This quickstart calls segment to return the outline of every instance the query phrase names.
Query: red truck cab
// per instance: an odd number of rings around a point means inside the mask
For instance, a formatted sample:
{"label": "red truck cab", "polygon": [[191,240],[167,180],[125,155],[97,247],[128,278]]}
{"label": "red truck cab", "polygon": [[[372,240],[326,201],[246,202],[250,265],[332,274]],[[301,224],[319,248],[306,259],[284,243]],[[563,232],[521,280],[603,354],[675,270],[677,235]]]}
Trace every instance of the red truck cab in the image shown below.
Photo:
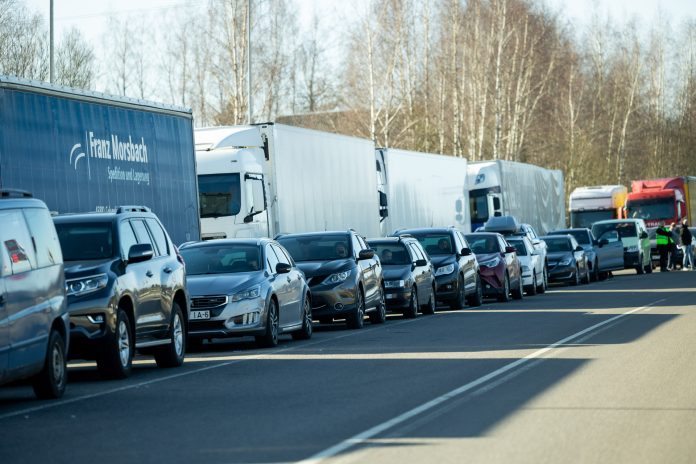
{"label": "red truck cab", "polygon": [[636,180],[632,182],[631,191],[626,198],[626,218],[640,218],[644,219],[648,227],[656,227],[662,220],[667,224],[680,221],[684,218],[691,220],[691,214],[696,214],[696,210],[692,209],[690,203],[696,202],[696,191],[691,195],[695,196],[690,202],[689,187],[696,190],[696,177],[674,177],[650,180]]}

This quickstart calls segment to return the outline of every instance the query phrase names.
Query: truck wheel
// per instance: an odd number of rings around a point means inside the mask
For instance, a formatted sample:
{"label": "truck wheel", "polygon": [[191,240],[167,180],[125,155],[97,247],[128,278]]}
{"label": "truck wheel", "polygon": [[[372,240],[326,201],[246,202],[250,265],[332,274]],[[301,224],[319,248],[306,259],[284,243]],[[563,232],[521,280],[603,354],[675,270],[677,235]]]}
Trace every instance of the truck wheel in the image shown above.
{"label": "truck wheel", "polygon": [[508,302],[511,300],[510,293],[510,288],[509,277],[507,273],[505,275],[503,286],[502,293],[498,295],[498,301],[503,302]]}
{"label": "truck wheel", "polygon": [[267,309],[266,326],[266,334],[255,337],[256,344],[262,347],[270,348],[278,345],[279,320],[277,304],[274,299],[271,298]]}
{"label": "truck wheel", "polygon": [[308,297],[309,296],[305,296],[303,304],[302,327],[300,330],[296,331],[291,334],[294,340],[306,340],[311,338],[313,329],[312,322],[312,311],[310,301]]}
{"label": "truck wheel", "polygon": [[470,296],[468,302],[470,306],[475,307],[481,306],[483,302],[483,293],[481,281],[480,277],[477,273],[476,282],[476,289],[474,294]]}
{"label": "truck wheel", "polygon": [[352,329],[360,329],[364,326],[365,304],[364,297],[362,289],[358,288],[358,295],[356,305],[355,313],[348,317],[346,322],[348,327]]}
{"label": "truck wheel", "polygon": [[411,297],[409,301],[409,305],[407,309],[404,313],[404,317],[409,318],[416,318],[418,314],[418,300],[416,287],[414,286],[411,293]]}
{"label": "truck wheel", "polygon": [[155,360],[158,367],[163,368],[180,367],[184,362],[186,347],[186,330],[184,324],[183,313],[178,303],[173,301],[172,310],[172,320],[169,337],[170,343],[155,349],[154,354]]}
{"label": "truck wheel", "polygon": [[42,370],[32,379],[32,387],[37,397],[41,399],[53,399],[62,397],[65,390],[67,377],[66,368],[65,343],[62,336],[54,328],[50,334],[45,360]]}
{"label": "truck wheel", "polygon": [[374,311],[369,314],[370,324],[383,324],[386,320],[386,309],[385,294],[383,289],[380,285],[380,300]]}
{"label": "truck wheel", "polygon": [[134,344],[129,317],[125,310],[119,307],[117,311],[116,330],[115,334],[107,341],[107,345],[102,354],[97,360],[97,367],[102,376],[112,379],[122,379],[129,376],[132,368],[132,361],[134,353]]}

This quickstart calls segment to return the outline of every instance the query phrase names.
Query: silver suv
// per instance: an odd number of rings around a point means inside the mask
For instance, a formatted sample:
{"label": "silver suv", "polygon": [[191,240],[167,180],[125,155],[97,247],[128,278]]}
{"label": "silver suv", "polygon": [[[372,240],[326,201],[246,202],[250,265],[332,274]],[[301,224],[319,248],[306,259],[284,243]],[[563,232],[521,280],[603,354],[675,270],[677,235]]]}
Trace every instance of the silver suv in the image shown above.
{"label": "silver suv", "polygon": [[31,198],[30,193],[14,190],[0,190],[0,384],[23,378],[31,378],[34,391],[39,398],[57,398],[63,395],[66,383],[66,357],[69,341],[69,320],[66,304],[66,293],[61,249],[48,209],[42,201]]}

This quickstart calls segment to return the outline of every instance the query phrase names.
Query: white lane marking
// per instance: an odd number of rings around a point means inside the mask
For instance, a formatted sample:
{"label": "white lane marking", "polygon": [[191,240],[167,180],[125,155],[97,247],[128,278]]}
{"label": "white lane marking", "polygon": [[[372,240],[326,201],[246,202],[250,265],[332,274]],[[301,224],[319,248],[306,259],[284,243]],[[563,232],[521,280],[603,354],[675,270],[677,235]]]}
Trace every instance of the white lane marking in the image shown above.
{"label": "white lane marking", "polygon": [[276,354],[288,351],[301,349],[332,341],[368,333],[376,330],[389,328],[404,324],[413,323],[422,319],[417,318],[398,321],[388,325],[384,324],[374,327],[370,327],[325,339],[306,343],[299,345],[293,345],[270,352],[253,355],[242,355],[237,359],[192,370],[150,380],[101,391],[72,398],[61,400],[53,400],[48,403],[3,414],[0,414],[0,420],[28,414],[77,402],[141,387],[178,378],[200,373],[205,371],[227,366],[246,361],[268,357],[272,357]]}
{"label": "white lane marking", "polygon": [[361,444],[385,431],[394,427],[412,418],[430,410],[449,400],[469,391],[509,371],[525,364],[568,342],[631,314],[642,311],[666,300],[663,298],[641,307],[620,314],[575,333],[498,369],[418,406],[402,414],[362,432],[297,463],[298,464],[316,464],[339,454],[348,449]]}

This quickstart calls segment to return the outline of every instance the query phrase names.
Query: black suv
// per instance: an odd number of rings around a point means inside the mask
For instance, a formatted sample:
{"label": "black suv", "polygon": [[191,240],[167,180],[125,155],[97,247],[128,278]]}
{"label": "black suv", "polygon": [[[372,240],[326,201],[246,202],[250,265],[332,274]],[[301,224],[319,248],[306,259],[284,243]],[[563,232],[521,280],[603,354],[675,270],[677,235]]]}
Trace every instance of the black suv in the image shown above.
{"label": "black suv", "polygon": [[277,237],[277,241],[287,250],[300,269],[304,272],[312,294],[313,316],[323,323],[329,323],[335,319],[346,319],[347,325],[352,328],[361,328],[364,323],[364,315],[368,315],[371,323],[384,323],[386,316],[385,297],[381,264],[373,250],[369,248],[364,238],[352,230],[339,232],[321,232],[301,234],[290,234]]}
{"label": "black suv", "polygon": [[426,228],[398,230],[393,235],[397,236],[410,235],[416,238],[429,256],[435,268],[436,288],[437,300],[448,303],[452,309],[464,308],[466,301],[472,306],[480,306],[482,302],[482,287],[479,274],[479,267],[476,259],[462,233],[452,226],[447,228]]}
{"label": "black suv", "polygon": [[95,359],[101,375],[111,378],[125,378],[130,374],[135,348],[145,354],[154,354],[158,367],[175,367],[183,364],[189,311],[185,282],[185,267],[182,259],[157,217],[146,207],[119,207],[114,213],[67,214],[53,217],[64,257],[71,332],[70,358]]}

